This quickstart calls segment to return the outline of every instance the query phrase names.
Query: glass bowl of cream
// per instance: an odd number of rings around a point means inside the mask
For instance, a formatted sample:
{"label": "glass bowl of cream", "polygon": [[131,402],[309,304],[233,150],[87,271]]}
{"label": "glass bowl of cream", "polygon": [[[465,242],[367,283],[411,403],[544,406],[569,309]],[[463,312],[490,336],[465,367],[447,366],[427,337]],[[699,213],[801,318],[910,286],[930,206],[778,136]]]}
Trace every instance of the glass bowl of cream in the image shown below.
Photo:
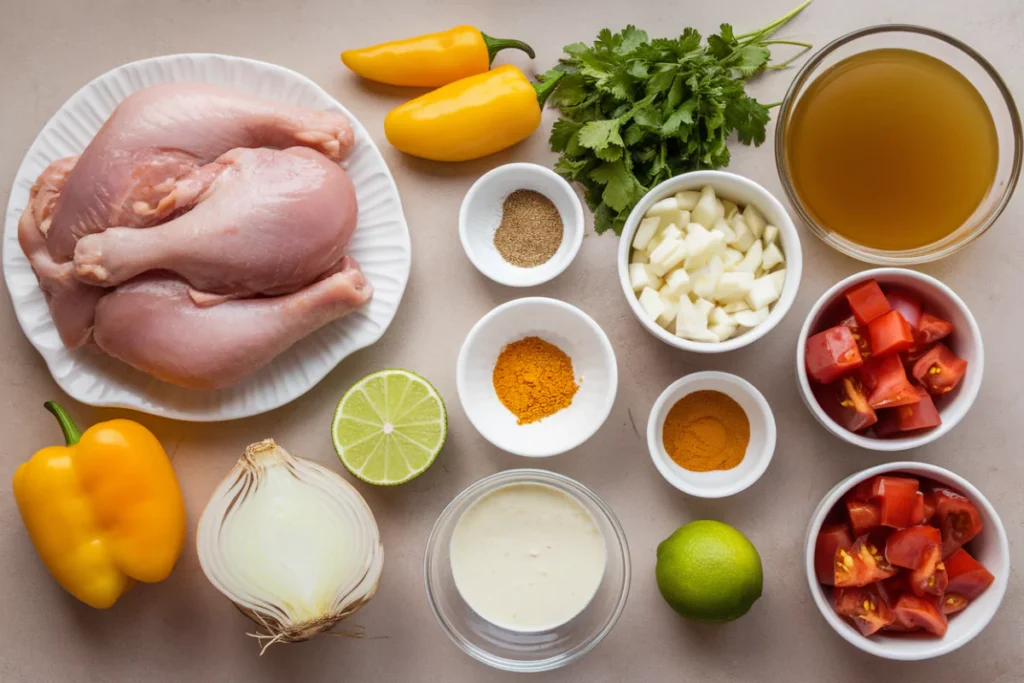
{"label": "glass bowl of cream", "polygon": [[625,606],[630,580],[630,559],[625,534],[611,509],[594,493],[573,479],[545,470],[517,469],[486,476],[461,492],[441,513],[428,539],[424,562],[427,597],[438,623],[458,647],[477,660],[499,669],[518,672],[537,672],[555,669],[577,660],[598,645],[615,625]]}

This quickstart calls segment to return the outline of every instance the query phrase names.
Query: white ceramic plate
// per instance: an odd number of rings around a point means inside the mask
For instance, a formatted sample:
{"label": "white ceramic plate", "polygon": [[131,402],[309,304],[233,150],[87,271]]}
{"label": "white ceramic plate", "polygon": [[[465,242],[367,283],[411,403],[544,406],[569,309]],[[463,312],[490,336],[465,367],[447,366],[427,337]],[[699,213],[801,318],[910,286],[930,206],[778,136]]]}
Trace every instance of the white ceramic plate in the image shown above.
{"label": "white ceramic plate", "polygon": [[[71,397],[88,405],[130,408],[160,416],[191,421],[219,421],[251,416],[282,406],[308,391],[348,355],[379,340],[393,319],[405,289],[411,266],[411,243],[398,192],[386,163],[364,127],[338,102],[309,78],[283,67],[239,57],[208,54],[185,54],[159,57],[126,64],[91,81],[68,100],[40,132],[18,170],[7,209],[3,242],[3,266],[6,283],[20,324],[28,339],[43,356],[57,384]],[[82,152],[117,105],[131,93],[151,85],[172,82],[202,82],[228,87],[269,100],[316,109],[341,112],[351,121],[355,134],[355,148],[344,164],[355,185],[359,206],[358,225],[349,249],[376,290],[371,302],[362,309],[311,334],[261,370],[232,387],[214,391],[196,391],[167,384],[92,349],[67,350],[60,341],[38,283],[17,241],[17,222],[28,201],[30,188],[40,173],[54,160]]]}

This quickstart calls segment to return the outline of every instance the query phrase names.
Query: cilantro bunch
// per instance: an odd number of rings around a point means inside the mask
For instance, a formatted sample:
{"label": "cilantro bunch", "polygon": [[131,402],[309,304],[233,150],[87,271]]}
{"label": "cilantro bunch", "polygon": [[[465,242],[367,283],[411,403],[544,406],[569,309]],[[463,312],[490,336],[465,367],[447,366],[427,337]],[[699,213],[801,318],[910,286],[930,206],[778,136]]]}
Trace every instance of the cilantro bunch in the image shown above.
{"label": "cilantro bunch", "polygon": [[722,24],[719,32],[703,41],[699,32],[689,27],[676,39],[649,39],[647,33],[630,25],[617,34],[603,29],[592,46],[580,43],[565,46],[566,57],[539,79],[538,92],[561,111],[562,118],[554,124],[549,140],[552,150],[561,154],[554,168],[561,175],[584,186],[598,234],[610,228],[619,234],[632,208],[650,188],[673,176],[697,169],[712,169],[726,166],[731,158],[727,143],[733,132],[742,144],[759,146],[765,139],[769,108],[746,94],[743,80],[765,69],[783,68],[792,60],[771,66],[769,45],[784,44],[810,48],[808,43],[768,38],[808,5],[811,0],[757,31],[737,36],[729,24]]}

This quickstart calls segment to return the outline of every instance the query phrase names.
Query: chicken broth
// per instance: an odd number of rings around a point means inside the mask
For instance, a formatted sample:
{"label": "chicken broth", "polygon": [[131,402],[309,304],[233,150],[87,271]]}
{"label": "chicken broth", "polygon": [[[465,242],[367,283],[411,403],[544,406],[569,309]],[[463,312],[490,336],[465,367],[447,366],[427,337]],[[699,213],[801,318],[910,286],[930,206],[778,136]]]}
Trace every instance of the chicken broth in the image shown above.
{"label": "chicken broth", "polygon": [[786,152],[795,191],[815,221],[823,227],[866,247],[889,250],[913,249],[930,244],[950,235],[972,215],[992,186],[998,163],[998,143],[994,120],[984,100],[971,83],[955,68],[929,55],[906,49],[879,49],[854,55],[834,65],[809,85],[796,106],[788,128]]}

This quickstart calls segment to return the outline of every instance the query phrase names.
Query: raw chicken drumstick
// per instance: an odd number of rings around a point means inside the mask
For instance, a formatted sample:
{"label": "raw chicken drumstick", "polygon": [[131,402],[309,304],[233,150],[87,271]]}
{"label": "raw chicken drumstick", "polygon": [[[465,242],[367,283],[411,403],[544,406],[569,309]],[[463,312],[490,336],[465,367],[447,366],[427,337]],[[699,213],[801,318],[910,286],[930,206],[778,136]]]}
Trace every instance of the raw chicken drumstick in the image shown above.
{"label": "raw chicken drumstick", "polygon": [[344,170],[321,154],[308,148],[293,148],[282,152],[268,149],[235,149],[181,181],[171,194],[179,205],[198,200],[194,207],[169,222],[146,229],[117,227],[80,238],[75,249],[75,273],[82,282],[112,287],[150,270],[168,270],[184,278],[193,288],[190,293],[197,304],[215,304],[226,299],[291,293],[314,281],[341,259],[357,222],[356,191]]}
{"label": "raw chicken drumstick", "polygon": [[98,346],[108,354],[165,381],[189,388],[206,389],[225,387],[262,367],[302,338],[366,303],[372,295],[372,287],[351,257],[345,257],[335,272],[295,293],[279,297],[233,300],[210,307],[199,307],[190,298],[187,285],[176,278],[158,275],[146,275],[119,287],[97,304],[94,338]]}

